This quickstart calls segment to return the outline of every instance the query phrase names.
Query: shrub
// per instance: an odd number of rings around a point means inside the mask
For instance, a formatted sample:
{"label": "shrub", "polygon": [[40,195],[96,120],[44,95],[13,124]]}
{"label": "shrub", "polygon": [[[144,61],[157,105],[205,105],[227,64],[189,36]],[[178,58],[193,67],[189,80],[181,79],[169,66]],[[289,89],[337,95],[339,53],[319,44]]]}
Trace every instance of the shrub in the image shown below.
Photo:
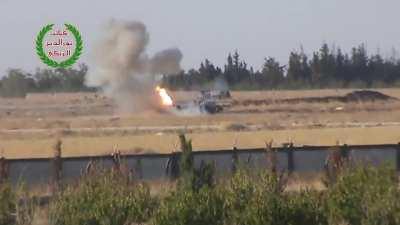
{"label": "shrub", "polygon": [[205,187],[212,188],[214,185],[214,180],[215,170],[214,166],[210,163],[206,163],[202,160],[200,166],[198,169],[194,169],[191,182],[192,190],[197,191],[202,188]]}
{"label": "shrub", "polygon": [[179,135],[179,136],[181,148],[182,153],[179,162],[180,174],[180,178],[178,187],[183,189],[192,188],[192,184],[194,171],[194,160],[192,150],[192,144],[191,140],[186,140],[186,138],[184,134]]}
{"label": "shrub", "polygon": [[158,225],[224,225],[224,194],[214,189],[205,187],[196,192],[189,189],[173,193],[165,199],[161,205],[159,210],[154,219],[153,224]]}
{"label": "shrub", "polygon": [[281,224],[312,225],[327,225],[328,223],[327,215],[326,215],[323,203],[324,197],[321,193],[315,191],[305,190],[298,193],[291,193],[287,195],[284,199],[284,211],[286,214],[286,223]]}
{"label": "shrub", "polygon": [[351,161],[349,157],[349,154],[348,149],[346,145],[342,146],[336,146],[331,148],[328,156],[325,162],[324,169],[324,175],[325,175],[322,181],[326,187],[329,187],[335,183],[342,170],[351,165]]}
{"label": "shrub", "polygon": [[75,186],[68,187],[51,203],[50,207],[49,218],[50,224],[57,225],[124,225],[128,223],[144,223],[151,217],[153,212],[157,205],[157,201],[150,196],[149,190],[144,184],[129,185],[126,178],[120,176],[122,174],[103,171],[84,178]]}
{"label": "shrub", "polygon": [[379,168],[364,166],[359,166],[355,168],[348,169],[339,176],[337,182],[328,190],[327,207],[327,211],[329,215],[330,223],[335,224],[347,223],[352,225],[383,224],[400,224],[400,204],[398,200],[400,196],[397,185],[397,179],[395,170],[384,167]]}
{"label": "shrub", "polygon": [[181,176],[178,182],[178,189],[190,189],[194,191],[198,191],[200,189],[204,187],[212,187],[214,184],[214,178],[215,170],[214,166],[210,163],[206,163],[205,161],[201,161],[200,167],[195,169],[194,164],[194,159],[192,149],[192,144],[191,140],[186,140],[186,138],[182,133],[179,137],[181,145],[182,154],[179,162],[179,166],[181,169]]}
{"label": "shrub", "polygon": [[252,225],[328,225],[318,193],[306,191],[302,191],[299,193],[293,193],[289,194],[285,193],[280,194],[267,191],[259,191],[252,200],[244,212],[243,217],[240,222],[235,224]]}
{"label": "shrub", "polygon": [[283,214],[278,212],[283,211],[283,206],[281,196],[268,192],[265,190],[257,189],[257,191],[252,198],[251,198],[243,212],[241,212],[239,217],[237,216],[235,221],[231,224],[242,225],[265,225],[274,224],[276,225],[283,224],[283,218],[279,217]]}
{"label": "shrub", "polygon": [[192,174],[194,169],[194,160],[192,152],[192,141],[190,140],[186,140],[186,139],[185,135],[181,134],[182,135],[179,135],[180,142],[182,154],[181,155],[180,166],[182,175],[185,176],[185,175]]}
{"label": "shrub", "polygon": [[228,221],[232,224],[240,224],[243,218],[242,214],[248,206],[254,197],[257,190],[257,186],[253,179],[246,170],[238,170],[233,176],[224,191],[227,193],[225,204],[227,209],[227,217]]}
{"label": "shrub", "polygon": [[6,184],[1,184],[0,187],[0,225],[7,225],[15,223],[16,203],[16,196],[10,185]]}
{"label": "shrub", "polygon": [[232,179],[228,188],[227,193],[226,207],[228,211],[227,214],[227,224],[244,225],[266,225],[270,224],[277,225],[284,225],[291,224],[302,225],[327,224],[327,220],[323,210],[322,201],[321,197],[317,192],[305,191],[298,193],[285,193],[282,188],[278,173],[265,172],[253,177],[249,176],[246,172],[240,170]]}
{"label": "shrub", "polygon": [[18,189],[16,192],[16,196],[18,200],[18,204],[16,204],[16,224],[19,225],[29,225],[33,224],[34,218],[36,213],[39,206],[38,204],[38,200],[34,197],[32,193],[30,193],[26,185],[22,183],[20,183]]}

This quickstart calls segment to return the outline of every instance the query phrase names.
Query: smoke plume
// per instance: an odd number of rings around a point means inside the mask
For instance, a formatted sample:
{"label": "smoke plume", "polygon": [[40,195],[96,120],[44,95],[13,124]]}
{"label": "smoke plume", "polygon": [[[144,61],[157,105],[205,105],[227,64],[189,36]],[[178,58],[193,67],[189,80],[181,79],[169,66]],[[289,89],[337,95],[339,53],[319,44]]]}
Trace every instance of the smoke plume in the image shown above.
{"label": "smoke plume", "polygon": [[143,23],[135,21],[128,22],[111,20],[106,26],[104,35],[98,43],[94,50],[94,56],[95,68],[88,75],[86,79],[86,85],[93,87],[101,87],[105,94],[115,100],[120,110],[127,112],[148,109],[154,106],[154,96],[155,76],[163,74],[174,74],[180,71],[180,62],[182,58],[182,54],[179,49],[174,48],[161,51],[150,57],[146,54],[146,48],[149,42],[149,36],[146,27]]}

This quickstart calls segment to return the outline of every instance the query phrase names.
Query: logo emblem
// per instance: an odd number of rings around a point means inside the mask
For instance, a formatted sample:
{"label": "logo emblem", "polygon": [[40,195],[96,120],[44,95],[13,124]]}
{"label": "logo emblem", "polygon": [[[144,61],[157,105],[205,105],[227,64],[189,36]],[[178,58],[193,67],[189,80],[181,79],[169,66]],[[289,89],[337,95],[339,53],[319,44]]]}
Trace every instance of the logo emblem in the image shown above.
{"label": "logo emblem", "polygon": [[79,58],[82,53],[83,43],[81,35],[77,28],[70,24],[64,24],[64,27],[57,29],[53,29],[54,24],[48,24],[42,28],[37,36],[36,41],[36,52],[39,57],[42,61],[44,63],[51,67],[58,68],[65,68],[73,65]]}

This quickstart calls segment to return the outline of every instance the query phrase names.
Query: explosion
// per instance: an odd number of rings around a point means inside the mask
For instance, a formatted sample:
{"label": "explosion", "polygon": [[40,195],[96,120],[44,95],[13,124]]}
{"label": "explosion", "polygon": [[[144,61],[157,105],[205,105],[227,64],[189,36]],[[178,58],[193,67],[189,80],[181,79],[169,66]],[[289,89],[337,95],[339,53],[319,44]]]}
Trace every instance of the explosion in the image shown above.
{"label": "explosion", "polygon": [[116,103],[118,112],[127,113],[155,109],[160,105],[160,96],[162,106],[173,106],[172,100],[164,88],[157,88],[158,96],[153,89],[157,83],[157,77],[161,75],[169,75],[179,73],[181,69],[180,64],[182,58],[182,54],[178,48],[171,48],[160,51],[150,57],[146,51],[149,41],[149,34],[145,25],[138,21],[125,21],[113,20],[106,24],[104,34],[94,49],[94,64],[93,68],[86,77],[86,85],[92,87],[100,87],[107,96],[112,98]]}
{"label": "explosion", "polygon": [[156,89],[155,89],[159,96],[160,96],[162,105],[165,106],[171,106],[173,105],[173,101],[171,97],[167,92],[165,88],[161,88],[160,86],[157,86]]}

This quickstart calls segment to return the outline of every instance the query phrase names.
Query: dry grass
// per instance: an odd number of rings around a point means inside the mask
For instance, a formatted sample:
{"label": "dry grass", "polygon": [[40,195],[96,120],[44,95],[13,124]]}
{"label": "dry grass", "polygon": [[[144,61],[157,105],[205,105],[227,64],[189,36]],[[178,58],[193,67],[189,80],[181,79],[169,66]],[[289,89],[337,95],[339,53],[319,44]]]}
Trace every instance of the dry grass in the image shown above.
{"label": "dry grass", "polygon": [[[172,114],[152,112],[148,111],[123,115],[114,115],[115,106],[111,100],[92,93],[77,93],[73,94],[33,94],[24,99],[0,99],[0,149],[6,157],[32,157],[51,156],[51,145],[57,137],[63,138],[64,148],[63,154],[67,156],[108,154],[114,145],[126,152],[171,152],[178,141],[176,133],[155,131],[137,132],[134,127],[150,126],[162,129],[166,127],[200,125],[206,127],[192,130],[190,135],[193,139],[194,149],[210,149],[231,148],[235,142],[240,147],[263,147],[264,140],[273,138],[278,145],[292,140],[299,145],[332,145],[337,141],[350,144],[365,144],[396,143],[400,141],[400,125],[380,127],[379,123],[391,122],[400,123],[400,101],[344,103],[335,102],[323,103],[276,104],[253,106],[234,106],[222,114],[208,115],[179,116]],[[277,91],[232,92],[234,100],[255,99],[276,99],[323,96],[344,95],[353,90]],[[187,100],[195,97],[198,92],[172,92],[176,100]],[[377,91],[400,99],[400,89],[381,89]],[[240,132],[230,128],[239,126],[247,129]],[[363,124],[374,123],[374,127],[362,128]],[[355,128],[348,123],[360,123],[361,127]],[[99,129],[104,127],[119,128],[106,131]]]}
{"label": "dry grass", "polygon": [[[0,129],[27,129],[38,128],[43,129],[88,127],[95,128],[104,127],[151,126],[192,125],[196,124],[217,125],[225,126],[231,123],[261,124],[279,121],[281,126],[287,126],[293,123],[304,123],[351,122],[369,122],[400,121],[400,102],[347,103],[347,104],[335,102],[323,103],[277,104],[243,107],[245,106],[236,106],[228,109],[226,113],[210,116],[205,115],[185,116],[178,116],[171,114],[162,114],[148,111],[114,116],[115,107],[111,100],[89,93],[83,94],[59,94],[55,95],[33,94],[24,99],[0,99]],[[274,99],[308,97],[335,95],[343,95],[351,91],[347,90],[323,90],[301,91],[268,91],[232,92],[234,100],[255,99]],[[190,99],[198,94],[194,92],[173,92],[177,100]],[[381,89],[381,93],[400,98],[400,89]],[[343,109],[339,111],[335,109],[339,107]]]}
{"label": "dry grass", "polygon": [[[400,140],[400,127],[396,126],[392,127],[347,128],[304,129],[265,131],[226,132],[216,132],[194,133],[188,135],[193,141],[193,148],[197,150],[218,149],[224,149],[231,148],[236,143],[237,148],[242,148],[263,147],[265,140],[273,139],[276,145],[292,141],[297,145],[333,145],[337,142],[351,144],[373,144],[396,143]],[[153,152],[171,152],[178,143],[177,134],[145,134],[143,135],[111,136],[91,137],[66,137],[62,139],[63,143],[63,156],[76,156],[106,154],[111,153],[115,144],[124,153]],[[43,157],[52,156],[52,146],[55,140],[50,138],[36,139],[17,139],[1,140],[0,147],[4,155],[8,158],[35,157]]]}
{"label": "dry grass", "polygon": [[[390,103],[377,102],[373,103],[365,103],[341,104],[337,103],[317,104],[304,103],[292,105],[285,104],[261,106],[253,107],[253,110],[258,110],[258,113],[248,112],[250,108],[238,107],[227,113],[212,115],[179,116],[171,114],[162,114],[151,112],[146,112],[120,116],[106,115],[97,115],[88,116],[84,115],[73,117],[49,116],[51,117],[31,117],[27,116],[19,117],[0,117],[0,129],[28,129],[37,128],[41,129],[60,128],[76,128],[87,127],[91,128],[112,127],[143,126],[201,125],[227,125],[233,122],[237,123],[258,124],[277,122],[284,126],[289,126],[293,123],[304,123],[351,122],[377,122],[400,121],[400,103]],[[338,107],[342,107],[341,112],[334,109]]]}

